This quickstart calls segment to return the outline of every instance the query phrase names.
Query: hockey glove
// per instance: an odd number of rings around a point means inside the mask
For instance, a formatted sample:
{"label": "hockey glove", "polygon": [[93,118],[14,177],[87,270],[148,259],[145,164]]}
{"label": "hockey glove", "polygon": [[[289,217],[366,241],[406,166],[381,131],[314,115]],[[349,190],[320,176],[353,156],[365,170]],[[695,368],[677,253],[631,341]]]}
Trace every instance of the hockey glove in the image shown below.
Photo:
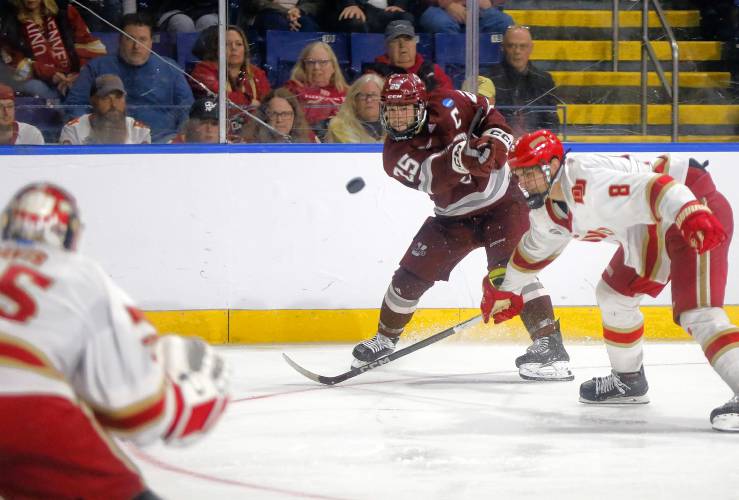
{"label": "hockey glove", "polygon": [[478,138],[473,136],[458,142],[453,146],[452,157],[452,167],[454,171],[463,175],[485,176],[490,174],[494,170],[502,169],[505,164],[507,157],[507,148],[501,138],[487,133]]}
{"label": "hockey glove", "polygon": [[523,300],[522,296],[514,293],[500,290],[492,283],[490,276],[485,276],[483,280],[483,295],[480,307],[484,322],[488,324],[491,314],[495,324],[501,323],[519,315],[523,307]]}
{"label": "hockey glove", "polygon": [[164,365],[165,371],[171,383],[174,397],[174,416],[163,437],[165,443],[180,445],[191,443],[209,431],[218,421],[229,401],[229,382],[228,371],[223,358],[214,351],[211,346],[199,339],[182,337],[175,335],[167,335],[159,338],[157,345],[157,356]]}
{"label": "hockey glove", "polygon": [[726,238],[726,234],[720,222],[713,214],[708,207],[699,203],[692,203],[683,207],[676,218],[676,224],[686,242],[700,254],[710,251],[722,243]]}

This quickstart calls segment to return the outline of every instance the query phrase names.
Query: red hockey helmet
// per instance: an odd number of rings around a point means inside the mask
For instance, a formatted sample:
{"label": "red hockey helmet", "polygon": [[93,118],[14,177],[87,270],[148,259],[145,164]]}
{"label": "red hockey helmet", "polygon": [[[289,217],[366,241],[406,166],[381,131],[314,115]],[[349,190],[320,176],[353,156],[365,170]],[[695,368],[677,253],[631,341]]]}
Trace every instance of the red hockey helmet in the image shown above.
{"label": "red hockey helmet", "polygon": [[[381,101],[381,122],[385,130],[393,140],[405,140],[411,138],[421,131],[426,119],[426,108],[428,99],[425,84],[416,74],[401,73],[388,76],[383,87]],[[405,116],[398,110],[408,105],[413,105],[413,111],[412,115]]]}
{"label": "red hockey helmet", "polygon": [[511,169],[523,168],[546,165],[550,163],[552,158],[557,158],[562,162],[565,155],[563,146],[559,139],[549,130],[541,129],[521,136],[515,143],[508,154],[508,164]]}
{"label": "red hockey helmet", "polygon": [[[550,130],[541,129],[524,135],[518,138],[508,153],[508,164],[512,172],[519,174],[520,186],[526,195],[529,208],[536,209],[543,206],[559,170],[553,176],[550,164],[552,159],[557,158],[561,165],[564,160],[565,152],[562,143]],[[527,173],[520,171],[531,168],[538,168],[544,175],[545,184],[534,185],[537,192],[526,182]]]}
{"label": "red hockey helmet", "polygon": [[60,187],[50,183],[33,183],[22,188],[10,201],[3,213],[0,222],[0,227],[3,240],[37,241],[68,250],[75,249],[81,226],[76,201],[70,194]]}

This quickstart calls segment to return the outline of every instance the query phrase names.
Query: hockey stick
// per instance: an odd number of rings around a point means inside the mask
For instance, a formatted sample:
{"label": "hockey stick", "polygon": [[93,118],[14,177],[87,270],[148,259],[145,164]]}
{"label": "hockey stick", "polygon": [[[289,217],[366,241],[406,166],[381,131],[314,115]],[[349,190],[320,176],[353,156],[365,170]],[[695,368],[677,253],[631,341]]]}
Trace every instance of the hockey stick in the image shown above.
{"label": "hockey stick", "polygon": [[283,357],[288,364],[297,371],[306,377],[312,380],[325,385],[334,385],[395,360],[459,332],[464,329],[477,324],[483,319],[480,314],[445,330],[390,354],[366,365],[357,368],[353,368],[348,371],[333,377],[320,375],[314,373],[297,364],[283,352]]}

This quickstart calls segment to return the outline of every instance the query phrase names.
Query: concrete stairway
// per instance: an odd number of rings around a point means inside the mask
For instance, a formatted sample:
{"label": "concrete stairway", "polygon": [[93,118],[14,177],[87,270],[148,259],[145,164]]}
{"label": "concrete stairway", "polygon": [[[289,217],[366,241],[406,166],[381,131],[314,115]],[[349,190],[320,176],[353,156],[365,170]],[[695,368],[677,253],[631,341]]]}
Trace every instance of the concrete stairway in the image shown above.
{"label": "concrete stairway", "polygon": [[[518,24],[530,27],[534,43],[532,61],[539,67],[551,72],[557,87],[555,93],[565,104],[559,113],[567,140],[611,142],[644,141],[670,142],[671,124],[671,101],[650,64],[649,84],[648,135],[642,136],[640,116],[641,91],[640,72],[641,44],[641,1],[620,0],[619,71],[612,71],[612,2],[608,0],[510,0],[506,10]],[[699,40],[700,13],[686,0],[663,1],[668,21],[677,37],[680,50],[679,102],[680,141],[739,141],[739,107],[725,60],[725,48],[721,42]],[[665,71],[671,70],[670,48],[655,13],[651,11],[649,20],[650,38]]]}

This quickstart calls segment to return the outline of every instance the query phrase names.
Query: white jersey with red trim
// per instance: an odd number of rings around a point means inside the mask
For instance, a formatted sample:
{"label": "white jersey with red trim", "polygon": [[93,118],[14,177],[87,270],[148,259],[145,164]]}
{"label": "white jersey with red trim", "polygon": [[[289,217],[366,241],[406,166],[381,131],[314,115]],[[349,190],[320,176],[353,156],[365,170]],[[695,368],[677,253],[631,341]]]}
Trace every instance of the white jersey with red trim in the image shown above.
{"label": "white jersey with red trim", "polygon": [[[93,142],[91,137],[92,129],[90,121],[91,114],[86,114],[71,120],[64,125],[61,132],[59,142],[63,144],[80,145],[89,144]],[[151,144],[151,133],[149,127],[131,117],[126,117],[127,138],[124,144]]]}
{"label": "white jersey with red trim", "polygon": [[[548,197],[544,206],[530,212],[530,229],[524,234],[508,264],[505,281],[501,289],[508,291],[518,291],[535,278],[536,274],[554,260],[572,239],[591,242],[608,241],[623,247],[626,265],[636,270],[639,275],[661,283],[666,283],[670,275],[669,258],[664,250],[664,236],[682,208],[688,203],[697,201],[691,191],[683,184],[688,168],[688,160],[669,156],[660,157],[655,163],[639,161],[632,157],[595,154],[568,157],[558,174],[565,202],[554,202]],[[678,181],[660,171],[676,174]]]}
{"label": "white jersey with red trim", "polygon": [[24,245],[6,241],[0,243],[0,373],[0,397],[31,395],[51,395],[82,402],[93,410],[98,421],[111,431],[143,443],[159,439],[172,419],[175,394],[166,378],[163,366],[155,360],[153,348],[156,332],[126,294],[118,288],[97,264],[81,255],[38,244]]}
{"label": "white jersey with red trim", "polygon": [[12,127],[13,127],[13,131],[11,135],[10,144],[17,145],[42,145],[46,143],[40,130],[36,126],[21,122],[13,122]]}

